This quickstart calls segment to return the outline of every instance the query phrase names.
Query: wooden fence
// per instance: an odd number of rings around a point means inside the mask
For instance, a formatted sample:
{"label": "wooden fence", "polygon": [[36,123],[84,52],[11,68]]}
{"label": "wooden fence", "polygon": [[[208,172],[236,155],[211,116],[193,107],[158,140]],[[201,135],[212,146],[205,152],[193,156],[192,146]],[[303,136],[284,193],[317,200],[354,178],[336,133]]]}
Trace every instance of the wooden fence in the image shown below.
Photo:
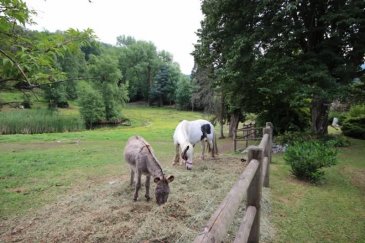
{"label": "wooden fence", "polygon": [[261,140],[262,138],[262,128],[257,128],[255,127],[255,123],[251,123],[247,124],[244,124],[242,128],[236,129],[233,133],[233,143],[235,153],[237,150],[237,143],[240,141],[244,141],[245,146],[243,149],[247,148],[250,140]]}
{"label": "wooden fence", "polygon": [[261,209],[260,205],[261,197],[261,190],[262,186],[269,187],[269,168],[271,160],[272,139],[273,129],[272,124],[268,122],[263,130],[263,136],[259,145],[260,146],[250,146],[248,149],[248,158],[249,164],[239,178],[218,208],[213,214],[203,229],[194,240],[195,243],[210,242],[222,242],[226,235],[228,229],[231,224],[243,198],[247,197],[246,204],[246,211],[234,241],[235,243],[242,242],[258,242],[260,233],[260,213]]}

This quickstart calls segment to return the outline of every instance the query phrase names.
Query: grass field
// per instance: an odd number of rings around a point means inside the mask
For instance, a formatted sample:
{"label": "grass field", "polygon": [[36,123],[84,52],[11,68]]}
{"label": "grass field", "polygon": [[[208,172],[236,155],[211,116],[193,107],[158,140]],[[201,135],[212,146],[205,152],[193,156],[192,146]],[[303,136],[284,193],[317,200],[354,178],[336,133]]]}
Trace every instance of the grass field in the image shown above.
{"label": "grass field", "polygon": [[[175,154],[172,139],[172,133],[179,120],[186,119],[208,118],[200,113],[182,112],[167,108],[149,108],[141,106],[129,106],[123,110],[123,115],[132,120],[132,125],[127,127],[105,128],[90,131],[28,135],[0,135],[0,242],[16,241],[37,242],[85,241],[90,242],[139,242],[145,240],[171,242],[191,242],[226,194],[244,168],[239,160],[242,155],[232,153],[233,147],[229,139],[217,140],[221,153],[217,159],[199,160],[200,145],[196,146],[194,166],[193,171],[187,171],[182,167],[170,165]],[[271,169],[271,187],[270,191],[272,207],[269,219],[273,223],[276,233],[267,232],[268,228],[262,227],[263,234],[271,234],[270,242],[364,242],[365,214],[365,160],[365,141],[353,140],[352,146],[341,150],[339,154],[340,162],[335,166],[327,170],[327,180],[323,185],[315,186],[298,181],[290,175],[289,168],[284,162],[281,155],[275,155]],[[175,175],[175,180],[171,186],[171,194],[167,203],[160,208],[153,202],[146,202],[142,197],[136,204],[132,200],[132,190],[129,186],[129,170],[122,159],[122,152],[126,141],[131,135],[141,135],[151,143],[166,173]],[[67,114],[76,114],[78,110],[73,108],[61,111]]]}
{"label": "grass field", "polygon": [[289,172],[290,168],[285,163],[281,155],[275,157],[271,169],[272,220],[276,230],[276,242],[365,242],[365,141],[357,140],[351,140],[352,146],[340,150],[339,157],[339,161],[336,166],[326,169],[326,181],[321,185],[317,186],[295,179]]}

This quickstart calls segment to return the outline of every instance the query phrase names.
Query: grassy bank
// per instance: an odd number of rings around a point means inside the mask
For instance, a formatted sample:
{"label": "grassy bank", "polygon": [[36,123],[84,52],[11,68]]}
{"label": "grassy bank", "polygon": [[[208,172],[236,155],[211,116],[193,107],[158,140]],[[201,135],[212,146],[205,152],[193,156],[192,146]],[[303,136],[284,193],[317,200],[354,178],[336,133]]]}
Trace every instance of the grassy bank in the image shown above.
{"label": "grassy bank", "polygon": [[291,175],[289,166],[285,164],[281,155],[275,156],[271,169],[271,188],[273,209],[272,210],[272,218],[274,226],[277,230],[276,239],[277,242],[365,242],[365,236],[365,149],[365,141],[357,140],[352,140],[352,146],[340,150],[339,157],[339,163],[335,166],[326,170],[326,181],[321,185],[317,186],[304,182],[298,180]]}
{"label": "grassy bank", "polygon": [[66,132],[82,130],[84,127],[83,122],[79,115],[62,115],[58,112],[45,109],[34,109],[30,110],[19,110],[4,112],[0,112],[0,134],[32,134],[43,133]]}

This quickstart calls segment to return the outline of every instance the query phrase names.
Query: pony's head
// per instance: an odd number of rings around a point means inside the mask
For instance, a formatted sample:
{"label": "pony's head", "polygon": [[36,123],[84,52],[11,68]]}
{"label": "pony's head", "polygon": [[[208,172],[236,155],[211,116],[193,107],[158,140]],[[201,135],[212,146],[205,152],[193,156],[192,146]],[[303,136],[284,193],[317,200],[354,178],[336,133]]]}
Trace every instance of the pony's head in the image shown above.
{"label": "pony's head", "polygon": [[187,170],[191,170],[192,169],[193,151],[193,145],[189,143],[186,143],[182,148],[181,158],[184,160]]}

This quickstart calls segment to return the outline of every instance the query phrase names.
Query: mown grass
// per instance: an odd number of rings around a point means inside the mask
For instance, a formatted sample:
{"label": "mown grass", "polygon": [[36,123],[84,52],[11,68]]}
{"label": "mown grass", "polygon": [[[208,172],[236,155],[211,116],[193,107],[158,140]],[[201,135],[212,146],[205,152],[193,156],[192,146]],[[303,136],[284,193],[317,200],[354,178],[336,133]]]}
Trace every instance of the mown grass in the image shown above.
{"label": "mown grass", "polygon": [[0,136],[0,217],[18,214],[38,207],[55,199],[58,195],[78,185],[90,180],[100,180],[106,176],[120,176],[120,174],[127,174],[127,167],[123,164],[122,153],[125,143],[130,136],[139,134],[153,144],[158,156],[164,158],[170,158],[174,150],[172,139],[173,130],[179,121],[183,119],[193,119],[202,118],[202,114],[193,112],[177,112],[173,109],[161,108],[131,107],[123,110],[123,114],[132,120],[132,126],[125,127],[107,128],[78,132],[56,133],[49,133],[29,135],[20,134]]}
{"label": "mown grass", "polygon": [[339,162],[336,166],[326,169],[326,181],[321,185],[317,186],[304,182],[298,180],[291,175],[289,166],[285,164],[283,158],[279,155],[275,156],[271,168],[271,187],[273,208],[272,211],[272,219],[277,232],[276,237],[276,242],[365,242],[365,175],[365,141],[357,140],[351,140],[352,146],[340,150],[339,157]]}
{"label": "mown grass", "polygon": [[[123,182],[128,180],[128,168],[123,161],[122,152],[126,141],[130,136],[138,134],[144,137],[151,143],[167,174],[174,172],[176,177],[176,183],[212,189],[212,195],[224,197],[222,186],[215,177],[204,172],[208,170],[212,173],[222,173],[218,164],[196,166],[192,173],[171,166],[174,149],[172,142],[173,131],[178,122],[183,119],[207,118],[200,113],[188,112],[179,112],[173,109],[130,106],[122,110],[124,116],[132,119],[132,125],[128,127],[107,128],[77,132],[37,134],[31,135],[0,135],[0,219],[5,219],[31,211],[56,200],[71,191],[99,186],[103,182],[123,177]],[[365,179],[365,141],[352,140],[352,146],[340,150],[339,164],[326,170],[326,182],[318,187],[295,179],[290,173],[290,169],[280,155],[275,155],[271,168],[271,219],[276,229],[275,242],[365,242],[365,187],[364,183]],[[199,222],[207,220],[211,214],[199,215],[199,210],[206,208],[206,202],[198,203],[202,198],[198,195],[193,199],[203,208],[195,208],[190,203],[187,212],[192,212],[193,218],[187,217],[183,219],[196,228],[200,226],[194,219],[199,216]],[[187,190],[191,187],[179,187],[175,184],[172,191],[170,206],[182,199],[177,196],[180,190]],[[142,229],[134,237],[139,240],[145,239],[145,233]],[[152,215],[148,218],[155,227],[159,227]],[[61,112],[76,114],[78,109],[72,109]],[[228,184],[235,180],[235,176],[226,176],[232,179]],[[127,191],[125,197],[131,196],[131,191]],[[208,212],[213,212],[215,207],[211,206]],[[141,201],[138,205],[151,204]],[[102,215],[110,213],[107,209]],[[190,195],[185,200],[189,201]]]}
{"label": "mown grass", "polygon": [[4,112],[0,112],[0,134],[26,134],[47,133],[58,132],[75,131],[82,130],[84,126],[83,122],[79,115],[60,115],[57,111],[53,111],[44,109],[33,109],[31,110],[19,110]]}

